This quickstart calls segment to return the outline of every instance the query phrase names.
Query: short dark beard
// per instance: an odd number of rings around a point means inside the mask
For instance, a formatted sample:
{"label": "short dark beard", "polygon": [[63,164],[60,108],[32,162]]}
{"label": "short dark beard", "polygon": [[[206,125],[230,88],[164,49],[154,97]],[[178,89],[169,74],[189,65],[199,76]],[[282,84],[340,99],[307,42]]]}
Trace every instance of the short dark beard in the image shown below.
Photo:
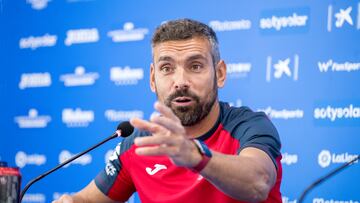
{"label": "short dark beard", "polygon": [[[201,101],[199,97],[193,93],[188,90],[187,88],[178,90],[169,96],[165,101],[165,105],[166,105],[171,108],[174,113],[180,120],[183,126],[192,126],[198,123],[206,117],[210,112],[217,98],[218,93],[215,84],[209,96],[205,101]],[[182,97],[182,96],[186,97],[190,97],[196,103],[192,106],[180,107],[174,107],[171,102],[176,98],[178,97]]]}

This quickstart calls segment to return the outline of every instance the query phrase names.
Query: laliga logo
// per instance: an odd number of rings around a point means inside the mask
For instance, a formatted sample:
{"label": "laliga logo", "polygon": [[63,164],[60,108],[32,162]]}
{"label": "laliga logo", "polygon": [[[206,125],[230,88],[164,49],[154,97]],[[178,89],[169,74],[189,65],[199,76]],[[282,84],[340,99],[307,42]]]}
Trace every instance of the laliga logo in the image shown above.
{"label": "laliga logo", "polygon": [[15,122],[17,122],[20,129],[21,128],[45,128],[50,120],[51,122],[51,118],[50,116],[42,115],[38,115],[38,110],[33,108],[29,110],[28,115],[29,116],[19,116],[15,117]]}
{"label": "laliga logo", "polygon": [[[357,155],[353,154],[349,154],[348,152],[339,154],[332,153],[331,154],[329,150],[323,150],[319,153],[318,158],[318,162],[321,167],[324,168],[328,167],[331,163],[337,164],[341,163],[345,163],[350,161],[357,157]],[[356,163],[358,163],[358,161],[353,162]]]}
{"label": "laliga logo", "polygon": [[135,25],[131,22],[126,22],[123,26],[123,30],[120,29],[116,30],[109,31],[107,34],[108,37],[112,38],[112,41],[115,42],[121,42],[134,41],[138,41],[143,40],[145,36],[149,31],[148,29],[144,28],[140,28],[134,29]]}
{"label": "laliga logo", "polygon": [[[85,165],[90,164],[92,160],[92,156],[90,154],[86,154],[76,159],[72,162],[64,166],[65,167],[71,166],[69,165],[71,164],[79,164],[84,166]],[[64,150],[59,154],[59,163],[62,163],[69,159],[74,155],[69,152],[70,151]]]}
{"label": "laliga logo", "polygon": [[72,86],[83,86],[92,85],[96,82],[94,81],[99,78],[99,74],[95,72],[92,72],[86,73],[85,69],[83,66],[79,66],[75,68],[74,74],[65,74],[60,76],[60,81],[63,81],[65,86],[69,87]]}
{"label": "laliga logo", "polygon": [[331,162],[331,155],[330,151],[326,150],[323,150],[319,153],[318,157],[318,161],[319,165],[323,168],[325,168],[329,166]]}
{"label": "laliga logo", "polygon": [[36,154],[28,155],[24,152],[23,151],[19,151],[16,155],[15,157],[15,161],[16,165],[20,168],[22,168],[29,164],[35,165],[39,166],[45,164],[46,160],[46,158],[44,155]]}

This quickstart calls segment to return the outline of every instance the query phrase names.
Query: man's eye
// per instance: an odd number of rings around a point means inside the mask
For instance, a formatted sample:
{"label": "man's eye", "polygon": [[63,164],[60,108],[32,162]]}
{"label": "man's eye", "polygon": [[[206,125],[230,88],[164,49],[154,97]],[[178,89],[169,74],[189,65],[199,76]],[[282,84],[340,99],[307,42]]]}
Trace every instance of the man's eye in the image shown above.
{"label": "man's eye", "polygon": [[169,66],[164,66],[160,68],[160,71],[164,73],[170,73],[172,70],[173,69]]}
{"label": "man's eye", "polygon": [[202,67],[202,65],[198,64],[193,64],[191,67],[192,70],[195,71],[200,71],[200,70]]}

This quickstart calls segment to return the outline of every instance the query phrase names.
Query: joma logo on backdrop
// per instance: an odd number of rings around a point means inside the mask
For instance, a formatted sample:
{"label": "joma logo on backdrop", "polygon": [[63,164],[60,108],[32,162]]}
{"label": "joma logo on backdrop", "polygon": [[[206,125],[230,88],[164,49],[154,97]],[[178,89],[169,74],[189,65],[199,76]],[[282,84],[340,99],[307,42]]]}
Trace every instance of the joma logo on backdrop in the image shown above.
{"label": "joma logo on backdrop", "polygon": [[140,41],[144,39],[146,34],[150,33],[148,32],[150,31],[146,28],[135,28],[134,23],[130,22],[126,22],[123,26],[123,29],[113,30],[108,32],[107,35],[107,36],[111,38],[113,42],[117,43],[122,42],[136,41]]}
{"label": "joma logo on backdrop", "polygon": [[34,165],[38,166],[43,165],[46,163],[46,156],[41,154],[28,154],[24,153],[26,152],[20,151],[15,155],[15,162],[18,167],[21,168],[25,167],[27,165]]}
{"label": "joma logo on backdrop", "polygon": [[261,33],[268,34],[282,33],[305,32],[309,29],[309,24],[308,26],[310,10],[309,8],[290,8],[288,9],[282,9],[266,10],[261,13],[261,17],[260,19],[259,26]]}
{"label": "joma logo on backdrop", "polygon": [[[329,164],[339,164],[348,162],[358,156],[359,155],[353,154],[351,154],[347,152],[338,154],[332,153],[328,150],[323,150],[319,153],[318,158],[318,163],[323,169],[331,165]],[[358,161],[353,162],[356,163],[358,163]]]}
{"label": "joma logo on backdrop", "polygon": [[114,82],[117,85],[134,85],[138,84],[139,80],[142,80],[144,77],[144,72],[142,68],[131,68],[128,66],[124,66],[126,67],[112,67],[110,70],[110,80]]}
{"label": "joma logo on backdrop", "polygon": [[48,122],[52,121],[51,120],[51,117],[47,115],[38,115],[38,110],[34,108],[30,109],[27,116],[19,116],[15,117],[15,121],[18,125],[19,128],[43,128],[47,127]]}
{"label": "joma logo on backdrop", "polygon": [[22,90],[26,88],[33,88],[42,87],[46,87],[50,86],[52,82],[50,73],[46,72],[42,73],[23,73],[21,76],[21,77],[18,87]]}
{"label": "joma logo on backdrop", "polygon": [[98,78],[99,78],[99,74],[96,72],[92,72],[86,73],[86,71],[84,67],[82,66],[78,66],[77,68],[76,66],[74,73],[72,74],[65,74],[60,76],[60,81],[63,81],[65,86],[69,87],[74,86],[86,86],[93,85]]}
{"label": "joma logo on backdrop", "polygon": [[319,60],[318,65],[318,67],[320,72],[322,73],[326,73],[331,71],[334,72],[345,72],[360,71],[360,62],[347,62],[349,61],[341,62],[337,62],[332,59],[328,59],[330,60],[320,62]]}
{"label": "joma logo on backdrop", "polygon": [[70,46],[74,44],[91,43],[97,42],[99,39],[100,38],[99,33],[97,28],[90,28],[88,29],[82,29],[68,30],[66,33],[67,36],[64,42],[66,46]]}
{"label": "joma logo on backdrop", "polygon": [[274,60],[272,56],[268,56],[267,58],[266,65],[266,81],[269,82],[273,79],[282,79],[283,77],[293,79],[291,80],[297,81],[298,79],[299,65],[299,57],[296,53],[292,58],[290,57]]}
{"label": "joma logo on backdrop", "polygon": [[345,6],[341,7],[335,6],[330,4],[328,7],[327,26],[327,32],[331,32],[335,29],[350,29],[350,28],[358,30],[360,29],[360,1],[357,5],[351,6]]}

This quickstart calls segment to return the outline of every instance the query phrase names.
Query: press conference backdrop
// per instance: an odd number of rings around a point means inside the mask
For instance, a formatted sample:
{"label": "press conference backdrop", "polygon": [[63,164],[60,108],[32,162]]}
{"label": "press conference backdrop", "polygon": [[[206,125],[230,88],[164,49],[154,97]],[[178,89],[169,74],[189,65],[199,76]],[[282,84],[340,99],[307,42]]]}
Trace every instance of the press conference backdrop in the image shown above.
{"label": "press conference backdrop", "polygon": [[[156,97],[149,89],[149,65],[152,59],[150,45],[151,36],[157,25],[170,19],[192,18],[210,25],[218,35],[222,58],[228,63],[226,87],[220,90],[220,98],[236,106],[248,106],[255,111],[263,111],[268,114],[280,133],[282,144],[283,183],[281,189],[284,203],[297,202],[300,194],[306,186],[316,179],[360,153],[360,1],[327,0],[321,1],[212,1],[208,0],[194,1],[164,1],[68,0],[0,0],[1,32],[0,61],[1,125],[0,158],[11,165],[19,167],[23,176],[23,185],[36,176],[110,135],[120,121],[136,117],[148,119],[154,111],[153,106]],[[87,184],[105,166],[106,158],[112,154],[112,150],[121,139],[114,140],[86,155],[34,185],[25,197],[24,202],[49,202],[63,194],[76,192]],[[360,166],[356,163],[311,192],[305,201],[315,203],[360,202]],[[128,202],[140,202],[136,194]]]}

